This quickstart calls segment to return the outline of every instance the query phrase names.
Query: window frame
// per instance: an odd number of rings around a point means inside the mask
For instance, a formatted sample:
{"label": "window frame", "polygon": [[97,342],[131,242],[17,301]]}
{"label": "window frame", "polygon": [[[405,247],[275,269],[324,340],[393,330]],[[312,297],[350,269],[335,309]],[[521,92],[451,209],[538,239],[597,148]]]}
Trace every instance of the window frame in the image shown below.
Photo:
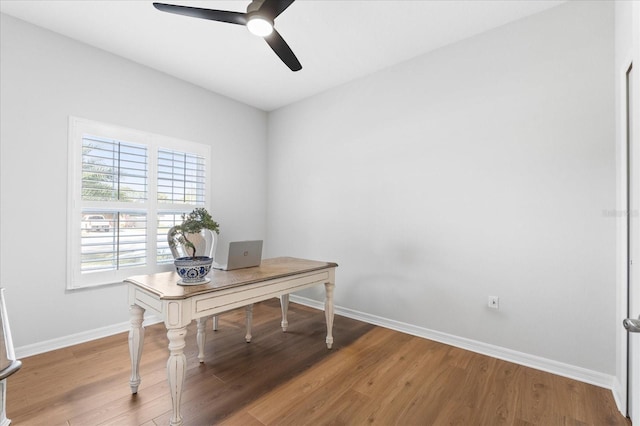
{"label": "window frame", "polygon": [[[211,194],[211,172],[212,158],[211,147],[205,144],[188,141],[73,116],[69,116],[68,138],[68,172],[67,257],[67,271],[66,288],[70,290],[94,287],[119,283],[129,276],[169,271],[174,267],[171,263],[158,264],[157,260],[158,224],[158,212],[189,212],[198,207],[204,207],[210,210]],[[90,135],[147,146],[148,177],[147,182],[148,193],[145,202],[97,201],[82,201],[82,148],[84,135]],[[146,265],[106,271],[81,273],[82,220],[83,210],[98,210],[102,208],[117,209],[122,212],[131,211],[145,212],[147,217],[146,254]],[[181,151],[204,157],[205,177],[204,204],[167,202],[158,202],[158,153],[159,149]]]}

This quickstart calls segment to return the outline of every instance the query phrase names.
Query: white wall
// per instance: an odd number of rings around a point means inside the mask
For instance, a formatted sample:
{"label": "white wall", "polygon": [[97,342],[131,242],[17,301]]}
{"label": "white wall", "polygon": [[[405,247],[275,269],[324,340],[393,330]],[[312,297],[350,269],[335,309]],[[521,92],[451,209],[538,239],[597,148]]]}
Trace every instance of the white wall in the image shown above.
{"label": "white wall", "polygon": [[[536,356],[611,376],[615,374],[616,297],[615,282],[615,220],[606,213],[615,207],[615,175],[613,49],[613,4],[608,2],[572,2],[444,48],[271,113],[268,138],[268,246],[270,255],[291,255],[338,262],[336,304],[346,308]],[[487,309],[487,295],[500,296],[500,311]],[[322,292],[309,290],[303,295],[321,301]]]}
{"label": "white wall", "polygon": [[0,60],[1,222],[0,283],[5,288],[15,346],[20,347],[127,321],[128,313],[125,288],[122,284],[83,291],[65,292],[67,180],[67,136],[68,116],[72,115],[140,130],[208,144],[213,147],[214,165],[210,182],[213,187],[212,215],[221,225],[221,246],[231,239],[264,238],[266,231],[266,113],[115,56],[31,25],[3,14],[0,27],[1,56]]}

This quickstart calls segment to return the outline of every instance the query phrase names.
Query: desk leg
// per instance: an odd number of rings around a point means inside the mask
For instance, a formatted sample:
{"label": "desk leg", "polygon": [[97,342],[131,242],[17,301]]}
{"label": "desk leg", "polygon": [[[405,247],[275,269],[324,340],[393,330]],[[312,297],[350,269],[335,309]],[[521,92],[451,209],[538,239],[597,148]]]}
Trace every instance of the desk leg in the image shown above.
{"label": "desk leg", "polygon": [[218,315],[214,315],[213,318],[213,325],[212,327],[213,331],[217,331],[218,329],[219,324],[218,319],[219,318]]}
{"label": "desk leg", "polygon": [[200,363],[204,363],[204,349],[206,341],[206,324],[209,317],[203,317],[196,320],[197,326],[197,337],[198,355],[198,359]]}
{"label": "desk leg", "polygon": [[170,329],[166,332],[169,340],[169,347],[170,355],[167,364],[167,373],[170,393],[172,400],[172,417],[170,421],[170,426],[178,426],[183,424],[182,417],[180,413],[182,392],[185,380],[186,364],[186,357],[184,354],[186,331],[186,327]]}
{"label": "desk leg", "polygon": [[286,333],[288,326],[288,322],[287,318],[289,302],[289,294],[284,294],[280,296],[281,302],[281,306],[282,316],[281,327],[284,333],[285,331]]}
{"label": "desk leg", "polygon": [[144,318],[144,314],[145,310],[137,305],[132,305],[130,308],[130,319],[131,327],[128,338],[131,363],[131,377],[129,382],[132,394],[136,394],[141,381],[139,370],[140,361],[142,353],[144,337],[144,329],[142,325]]}
{"label": "desk leg", "polygon": [[325,313],[327,328],[327,332],[326,343],[328,348],[331,349],[333,342],[333,337],[332,333],[334,316],[334,309],[333,294],[335,286],[335,283],[331,282],[327,282],[325,285],[326,298],[325,303]]}
{"label": "desk leg", "polygon": [[253,308],[253,304],[252,304],[245,306],[246,320],[246,332],[245,339],[247,343],[250,343],[252,338],[252,328]]}

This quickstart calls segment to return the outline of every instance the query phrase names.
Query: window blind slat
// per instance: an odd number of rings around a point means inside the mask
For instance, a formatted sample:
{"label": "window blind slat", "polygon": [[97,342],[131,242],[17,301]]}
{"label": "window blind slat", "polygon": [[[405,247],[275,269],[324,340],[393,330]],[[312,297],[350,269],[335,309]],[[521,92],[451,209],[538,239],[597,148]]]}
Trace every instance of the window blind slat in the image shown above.
{"label": "window blind slat", "polygon": [[83,199],[94,201],[138,201],[147,199],[147,177],[148,173],[147,148],[139,144],[98,138],[94,136],[84,136],[83,141],[82,165],[83,175],[82,183]]}
{"label": "window blind slat", "polygon": [[105,210],[100,212],[92,211],[83,211],[83,217],[81,239],[81,272],[108,271],[143,265],[146,263],[147,249],[147,230],[145,213],[137,213]]}
{"label": "window blind slat", "polygon": [[164,150],[160,149],[158,153],[158,200],[168,202],[181,203],[204,204],[206,175],[205,174],[205,162],[204,157],[179,151]]}

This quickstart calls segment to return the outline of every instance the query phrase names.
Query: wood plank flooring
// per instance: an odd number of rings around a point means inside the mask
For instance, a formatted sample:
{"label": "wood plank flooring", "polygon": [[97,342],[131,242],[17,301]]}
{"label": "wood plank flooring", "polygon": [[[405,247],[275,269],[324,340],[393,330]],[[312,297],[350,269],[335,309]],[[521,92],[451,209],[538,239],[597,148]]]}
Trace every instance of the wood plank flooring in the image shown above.
{"label": "wood plank flooring", "polygon": [[[254,312],[253,342],[244,343],[244,313],[242,309],[221,315],[219,331],[208,330],[205,364],[198,364],[194,325],[189,326],[186,352],[188,368],[182,406],[185,425],[267,426],[282,425],[631,425],[617,410],[610,391],[597,387],[442,344],[337,316],[334,323],[335,348],[327,350],[324,342],[325,325],[323,312],[295,304],[289,308],[289,332],[281,333],[279,302],[275,299],[255,305]],[[128,384],[130,368],[126,333],[23,359],[23,368],[8,380],[7,411],[14,425],[136,425],[168,425],[171,407],[165,373],[168,354],[166,332],[162,324],[147,327],[141,365],[142,383],[137,395],[131,395]]]}

